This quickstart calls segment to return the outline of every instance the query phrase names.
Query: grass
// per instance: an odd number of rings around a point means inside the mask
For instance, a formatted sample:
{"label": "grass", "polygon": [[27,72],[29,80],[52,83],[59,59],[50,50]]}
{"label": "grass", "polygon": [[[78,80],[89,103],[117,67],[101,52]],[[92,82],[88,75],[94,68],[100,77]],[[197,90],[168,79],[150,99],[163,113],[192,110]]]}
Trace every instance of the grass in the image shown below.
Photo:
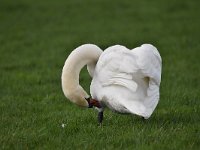
{"label": "grass", "polygon": [[[146,0],[142,1],[119,0],[113,1],[99,0],[95,1],[89,0],[83,1],[79,0],[39,1],[24,0],[12,1],[2,0],[0,6],[0,149],[136,149],[140,150],[169,149],[200,149],[200,79],[200,50],[199,33],[200,22],[199,18],[200,10],[199,8],[200,2],[196,0],[186,1],[188,0],[164,1],[154,0],[150,1]],[[61,71],[65,60],[69,53],[75,48],[84,43],[95,43],[103,49],[109,46],[116,44],[122,44],[131,49],[144,43],[151,43],[159,49],[163,60],[163,66],[161,90],[161,96],[159,104],[152,116],[149,120],[145,121],[136,116],[116,114],[108,110],[105,111],[105,118],[103,128],[98,127],[96,118],[97,112],[93,110],[79,108],[67,101],[62,92],[60,82]],[[90,79],[85,68],[81,73],[81,83],[89,92]],[[65,128],[61,127],[62,122],[66,124]]]}

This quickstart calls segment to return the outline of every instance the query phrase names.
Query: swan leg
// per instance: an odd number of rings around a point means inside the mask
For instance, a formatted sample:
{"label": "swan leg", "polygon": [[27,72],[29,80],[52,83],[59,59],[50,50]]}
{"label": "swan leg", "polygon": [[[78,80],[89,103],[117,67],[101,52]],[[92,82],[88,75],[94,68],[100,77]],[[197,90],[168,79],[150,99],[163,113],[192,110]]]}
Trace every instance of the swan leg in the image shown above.
{"label": "swan leg", "polygon": [[100,126],[102,126],[103,116],[103,111],[99,111],[101,112],[98,112],[98,122]]}

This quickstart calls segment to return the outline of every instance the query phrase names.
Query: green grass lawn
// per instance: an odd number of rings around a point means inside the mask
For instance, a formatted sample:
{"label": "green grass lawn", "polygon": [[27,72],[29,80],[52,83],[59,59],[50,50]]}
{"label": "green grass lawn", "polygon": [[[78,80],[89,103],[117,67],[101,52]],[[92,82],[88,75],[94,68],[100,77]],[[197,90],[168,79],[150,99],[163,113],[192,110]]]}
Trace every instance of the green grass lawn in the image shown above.
{"label": "green grass lawn", "polygon": [[[0,5],[0,149],[85,149],[89,150],[96,149],[119,149],[156,150],[167,149],[171,150],[196,149],[200,149],[200,51],[200,16],[200,1],[196,0],[170,0],[166,1],[156,0],[151,1],[147,0],[140,1],[122,0],[109,1],[105,0],[56,0],[37,0],[33,1],[29,0],[1,0]],[[112,112],[106,109],[104,123],[102,128],[97,126],[97,112],[92,109],[82,109],[69,102],[64,96],[61,87],[61,73],[64,62],[70,52],[75,48],[84,43],[93,43],[104,49],[111,45],[120,44],[124,45],[129,48],[133,48],[144,43],[150,43],[156,46],[160,52],[163,60],[162,81],[160,90],[161,94],[160,101],[158,106],[149,120],[144,121],[139,117],[132,115],[121,115]],[[89,92],[89,88],[91,80],[85,68],[81,73],[80,81],[84,88]],[[62,123],[67,125],[63,128],[61,127]]]}

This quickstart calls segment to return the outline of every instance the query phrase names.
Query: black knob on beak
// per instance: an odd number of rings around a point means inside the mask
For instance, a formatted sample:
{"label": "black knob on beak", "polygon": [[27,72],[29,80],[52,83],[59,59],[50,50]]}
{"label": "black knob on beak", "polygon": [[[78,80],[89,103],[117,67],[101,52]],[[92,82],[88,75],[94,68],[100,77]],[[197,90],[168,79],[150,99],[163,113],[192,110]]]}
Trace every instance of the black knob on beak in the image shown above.
{"label": "black knob on beak", "polygon": [[88,103],[88,108],[92,108],[94,106],[90,103],[90,99],[92,98],[88,97],[90,98],[85,98]]}

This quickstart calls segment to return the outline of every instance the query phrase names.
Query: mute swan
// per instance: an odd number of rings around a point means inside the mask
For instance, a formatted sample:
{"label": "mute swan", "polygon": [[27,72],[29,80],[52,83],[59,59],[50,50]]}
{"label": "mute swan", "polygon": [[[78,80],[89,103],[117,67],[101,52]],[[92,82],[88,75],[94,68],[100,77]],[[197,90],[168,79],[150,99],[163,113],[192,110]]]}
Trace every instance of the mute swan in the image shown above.
{"label": "mute swan", "polygon": [[[109,47],[103,52],[100,48],[95,45],[91,44],[85,44],[75,49],[68,57],[63,67],[61,81],[62,79],[62,88],[65,95],[68,99],[77,105],[90,108],[94,106],[99,110],[98,117],[99,123],[102,123],[103,117],[103,111],[106,106],[115,112],[135,114],[143,117],[147,119],[150,117],[158,103],[159,99],[159,88],[161,80],[161,65],[162,61],[159,53],[155,47],[149,44],[144,44],[131,50],[121,45],[117,45]],[[79,84],[79,75],[80,71],[86,64],[88,71],[92,79],[90,87],[91,98]]]}

